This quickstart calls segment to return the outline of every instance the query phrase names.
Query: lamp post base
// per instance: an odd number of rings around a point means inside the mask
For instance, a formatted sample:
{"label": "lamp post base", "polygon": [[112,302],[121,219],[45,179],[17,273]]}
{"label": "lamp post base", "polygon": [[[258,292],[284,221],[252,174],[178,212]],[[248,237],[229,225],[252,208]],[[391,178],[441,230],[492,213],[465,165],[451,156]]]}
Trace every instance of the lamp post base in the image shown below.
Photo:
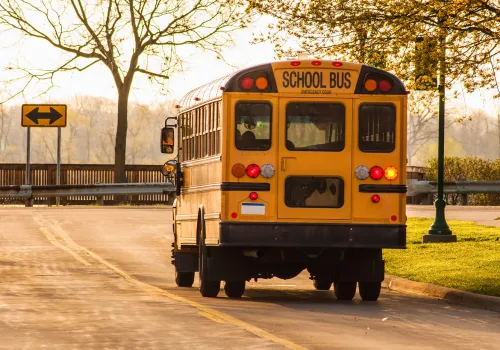
{"label": "lamp post base", "polygon": [[442,243],[453,242],[457,242],[457,238],[456,235],[450,234],[441,234],[437,233],[435,234],[427,234],[423,235],[423,243]]}

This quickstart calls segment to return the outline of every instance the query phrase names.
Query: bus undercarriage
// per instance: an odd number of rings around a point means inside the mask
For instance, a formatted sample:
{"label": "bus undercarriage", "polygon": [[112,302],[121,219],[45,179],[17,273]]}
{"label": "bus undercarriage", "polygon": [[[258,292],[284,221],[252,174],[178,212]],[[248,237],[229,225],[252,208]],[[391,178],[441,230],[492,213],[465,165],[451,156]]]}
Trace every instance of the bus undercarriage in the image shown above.
{"label": "bus undercarriage", "polygon": [[336,297],[340,300],[351,300],[354,296],[358,285],[360,295],[363,300],[374,301],[379,298],[381,283],[384,279],[384,262],[382,258],[382,248],[405,248],[406,225],[383,225],[262,223],[221,223],[220,240],[219,246],[205,246],[203,227],[199,235],[200,246],[173,252],[173,260],[176,270],[176,281],[179,286],[191,287],[194,281],[194,273],[200,271],[200,290],[203,296],[214,297],[218,295],[221,281],[225,281],[224,289],[228,297],[240,298],[245,290],[245,282],[252,279],[271,278],[289,279],[295,277],[305,270],[309,273],[315,288],[319,290],[329,290],[333,284]]}

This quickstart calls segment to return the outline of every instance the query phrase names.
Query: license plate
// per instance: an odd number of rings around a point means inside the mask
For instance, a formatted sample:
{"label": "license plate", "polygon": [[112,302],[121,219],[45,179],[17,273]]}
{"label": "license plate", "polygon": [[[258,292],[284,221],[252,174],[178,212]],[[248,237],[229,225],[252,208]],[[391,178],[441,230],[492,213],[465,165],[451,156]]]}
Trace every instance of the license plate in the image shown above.
{"label": "license plate", "polygon": [[248,215],[265,215],[265,204],[261,203],[242,203],[241,206],[241,214]]}

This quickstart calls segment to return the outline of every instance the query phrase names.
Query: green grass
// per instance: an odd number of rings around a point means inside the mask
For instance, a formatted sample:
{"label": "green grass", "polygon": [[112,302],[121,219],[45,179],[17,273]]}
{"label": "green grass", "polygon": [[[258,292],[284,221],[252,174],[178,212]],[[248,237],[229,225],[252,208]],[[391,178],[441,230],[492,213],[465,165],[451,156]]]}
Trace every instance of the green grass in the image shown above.
{"label": "green grass", "polygon": [[407,250],[384,250],[384,257],[386,264],[386,273],[416,281],[430,283],[486,295],[500,296],[500,228],[478,225],[472,222],[449,220],[448,224],[457,237],[458,243],[436,243],[422,244],[422,235],[426,234],[434,219],[414,218],[409,218],[407,224]]}

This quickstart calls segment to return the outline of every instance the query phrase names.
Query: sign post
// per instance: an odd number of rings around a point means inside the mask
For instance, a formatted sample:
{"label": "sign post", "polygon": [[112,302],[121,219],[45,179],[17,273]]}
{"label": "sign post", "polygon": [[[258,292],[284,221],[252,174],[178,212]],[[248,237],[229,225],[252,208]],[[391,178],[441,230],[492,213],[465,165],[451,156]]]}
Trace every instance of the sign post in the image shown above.
{"label": "sign post", "polygon": [[30,128],[28,128],[27,131],[27,151],[26,170],[25,183],[26,185],[30,185],[31,180],[30,171]]}
{"label": "sign post", "polygon": [[[57,165],[56,184],[60,185],[61,146],[61,127],[65,127],[67,123],[67,105],[59,104],[23,104],[22,107],[21,123],[22,127],[27,127],[27,152],[26,173],[26,177],[25,181],[27,185],[31,185],[30,162],[30,141],[31,127],[57,127],[58,131],[57,146]],[[59,197],[56,197],[56,204],[59,205]]]}
{"label": "sign post", "polygon": [[[57,148],[57,161],[56,180],[56,185],[60,185],[60,179],[61,171],[60,173],[61,159],[61,127],[57,127],[58,131]],[[60,202],[60,197],[56,197],[56,205],[59,206]]]}

